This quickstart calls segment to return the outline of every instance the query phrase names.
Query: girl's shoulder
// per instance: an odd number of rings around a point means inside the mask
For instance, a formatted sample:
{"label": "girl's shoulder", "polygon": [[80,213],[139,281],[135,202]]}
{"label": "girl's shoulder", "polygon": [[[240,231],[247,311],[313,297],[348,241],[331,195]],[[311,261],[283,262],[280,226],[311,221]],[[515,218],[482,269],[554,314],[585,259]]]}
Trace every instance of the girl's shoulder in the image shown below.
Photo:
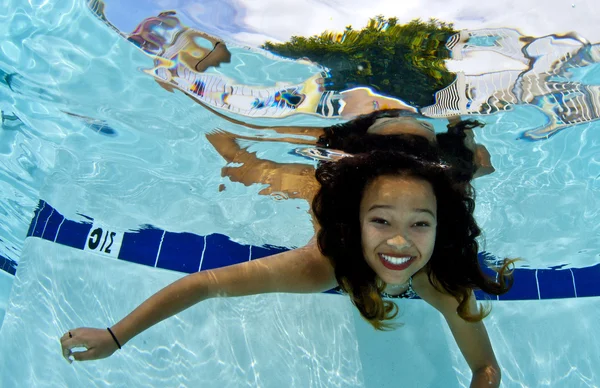
{"label": "girl's shoulder", "polygon": [[459,303],[458,302],[455,297],[440,289],[436,288],[431,282],[425,268],[423,268],[416,273],[413,277],[412,284],[414,290],[418,295],[422,299],[445,315],[445,314],[453,312],[455,313]]}

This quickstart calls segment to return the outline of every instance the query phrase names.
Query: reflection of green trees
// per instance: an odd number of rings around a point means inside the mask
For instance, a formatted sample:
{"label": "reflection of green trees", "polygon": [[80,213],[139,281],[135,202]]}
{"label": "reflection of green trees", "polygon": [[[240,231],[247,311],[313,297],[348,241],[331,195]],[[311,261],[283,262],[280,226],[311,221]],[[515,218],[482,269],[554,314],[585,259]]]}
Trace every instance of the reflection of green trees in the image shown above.
{"label": "reflection of green trees", "polygon": [[325,32],[318,36],[306,37],[293,36],[289,42],[281,44],[266,42],[263,48],[283,56],[293,58],[306,57],[332,70],[330,89],[342,90],[360,85],[369,85],[380,92],[401,98],[408,102],[421,106],[433,103],[433,93],[451,83],[454,77],[444,68],[444,59],[448,57],[447,52],[444,46],[449,36],[456,33],[451,24],[432,19],[427,22],[414,20],[406,24],[397,24],[397,19],[378,16],[370,20],[368,26],[358,31],[349,26],[340,34]]}

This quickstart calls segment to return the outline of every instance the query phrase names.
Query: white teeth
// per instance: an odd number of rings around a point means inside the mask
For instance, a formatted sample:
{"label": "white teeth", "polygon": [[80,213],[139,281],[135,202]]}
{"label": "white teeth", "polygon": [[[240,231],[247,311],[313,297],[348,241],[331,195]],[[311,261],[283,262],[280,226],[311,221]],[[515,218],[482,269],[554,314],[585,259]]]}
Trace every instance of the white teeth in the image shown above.
{"label": "white teeth", "polygon": [[409,261],[413,257],[407,256],[409,257],[401,257],[403,258],[398,257],[386,256],[388,255],[381,254],[382,257],[387,261],[395,265],[398,265],[403,264]]}

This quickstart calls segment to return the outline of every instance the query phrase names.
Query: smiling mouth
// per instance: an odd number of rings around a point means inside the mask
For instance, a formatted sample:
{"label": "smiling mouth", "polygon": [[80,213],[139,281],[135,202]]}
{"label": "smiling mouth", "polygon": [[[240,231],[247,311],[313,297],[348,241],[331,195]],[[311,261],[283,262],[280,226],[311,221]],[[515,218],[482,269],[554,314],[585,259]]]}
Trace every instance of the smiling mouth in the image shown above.
{"label": "smiling mouth", "polygon": [[416,258],[415,256],[392,256],[379,253],[378,255],[382,263],[385,267],[389,269],[398,271],[403,270],[409,267],[413,263]]}

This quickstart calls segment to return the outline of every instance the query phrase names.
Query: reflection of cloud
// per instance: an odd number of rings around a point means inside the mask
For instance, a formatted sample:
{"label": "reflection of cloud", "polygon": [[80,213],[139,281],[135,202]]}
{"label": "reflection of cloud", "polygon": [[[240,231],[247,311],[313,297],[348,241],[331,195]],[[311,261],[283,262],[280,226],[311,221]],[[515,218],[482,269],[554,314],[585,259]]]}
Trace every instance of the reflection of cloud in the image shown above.
{"label": "reflection of cloud", "polygon": [[177,0],[155,0],[156,5],[163,8],[165,10],[169,10],[177,8],[180,5],[181,1]]}
{"label": "reflection of cloud", "polygon": [[480,52],[470,53],[466,55],[460,60],[455,60],[449,59],[445,61],[446,67],[449,71],[454,73],[461,71],[468,75],[481,74],[485,72],[516,71],[526,71],[528,66],[517,60],[497,53],[486,51]]}
{"label": "reflection of cloud", "polygon": [[255,47],[259,47],[267,41],[270,41],[275,43],[279,43],[283,42],[268,36],[257,33],[242,32],[233,35],[233,40],[237,42],[242,42],[245,44]]}
{"label": "reflection of cloud", "polygon": [[342,11],[332,8],[326,4],[312,0],[300,2],[296,1],[264,0],[260,1],[246,0],[239,0],[246,9],[245,23],[255,31],[271,38],[269,39],[285,41],[292,35],[311,35],[319,33],[326,29],[344,29],[342,18],[347,25],[348,15],[341,18]]}
{"label": "reflection of cloud", "polygon": [[227,37],[241,31],[249,29],[244,23],[245,8],[240,7],[231,0],[205,0],[200,3],[196,1],[185,1],[185,4],[177,10],[193,22],[193,26],[205,32],[211,33],[223,37]]}
{"label": "reflection of cloud", "polygon": [[501,2],[476,2],[461,0],[449,2],[445,0],[416,0],[409,2],[389,0],[332,0],[325,2],[318,0],[203,0],[199,2],[195,0],[107,0],[107,18],[123,31],[131,31],[143,18],[155,15],[162,11],[172,9],[178,11],[183,21],[191,26],[223,38],[254,45],[264,43],[258,39],[285,41],[294,35],[308,36],[318,34],[325,30],[342,31],[348,24],[358,29],[366,25],[369,18],[379,14],[389,17],[397,17],[401,23],[417,18],[425,20],[432,18],[454,23],[457,29],[477,29],[489,27],[516,27],[526,35],[539,36],[575,30],[594,43],[600,41],[600,30],[596,26],[600,11],[592,6],[592,0],[550,0],[543,2],[536,0],[505,0]]}
{"label": "reflection of cloud", "polygon": [[348,25],[353,25],[356,29],[366,25],[369,18],[379,14],[389,17],[395,16],[402,22],[407,22],[415,18],[426,20],[434,18],[453,23],[457,29],[476,29],[488,27],[517,27],[527,35],[540,36],[568,31],[576,31],[593,41],[600,41],[600,30],[596,26],[596,20],[600,15],[600,11],[593,8],[590,0],[577,1],[551,0],[544,2],[537,0],[506,0],[502,2],[474,2],[462,0],[450,2],[439,0],[421,0],[406,2],[387,0],[346,0],[333,7],[314,0],[309,0],[300,2],[289,0],[239,0],[239,4],[246,9],[245,24],[256,32],[280,40],[286,40],[293,35],[315,35],[326,29],[341,31]]}

